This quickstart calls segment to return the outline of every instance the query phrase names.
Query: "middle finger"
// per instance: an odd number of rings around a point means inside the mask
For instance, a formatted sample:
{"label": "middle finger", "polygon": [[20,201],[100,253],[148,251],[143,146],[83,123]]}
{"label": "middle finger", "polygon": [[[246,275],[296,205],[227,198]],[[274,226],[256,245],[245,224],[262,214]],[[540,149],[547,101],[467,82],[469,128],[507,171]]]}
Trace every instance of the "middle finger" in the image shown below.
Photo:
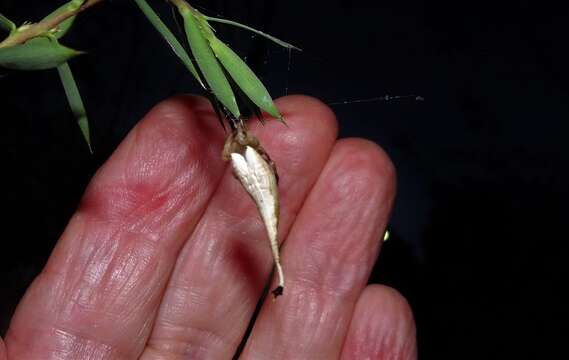
{"label": "middle finger", "polygon": [[[246,329],[272,267],[272,259],[265,229],[254,205],[240,185],[228,171],[223,179],[202,219],[181,253],[164,298],[150,339],[143,358],[150,359],[177,356],[196,358],[230,358],[235,351]],[[265,148],[277,163],[281,177],[279,186],[281,198],[280,239],[285,238],[298,210],[327,160],[336,136],[336,122],[330,110],[317,101],[303,97],[289,97],[279,101],[279,107],[286,115],[289,129],[275,122],[271,122],[255,131]]]}

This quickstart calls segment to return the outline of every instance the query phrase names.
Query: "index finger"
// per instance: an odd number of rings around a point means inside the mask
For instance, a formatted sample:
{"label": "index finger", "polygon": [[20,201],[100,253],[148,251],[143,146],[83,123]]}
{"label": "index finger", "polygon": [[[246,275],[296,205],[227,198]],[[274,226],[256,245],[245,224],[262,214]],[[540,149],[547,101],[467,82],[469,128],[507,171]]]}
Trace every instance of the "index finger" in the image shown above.
{"label": "index finger", "polygon": [[178,97],[158,105],[131,132],[90,183],[80,207],[71,220],[53,252],[45,268],[30,287],[17,310],[6,338],[7,354],[14,358],[41,359],[60,357],[79,359],[95,357],[115,358],[120,357],[134,358],[140,354],[145,344],[163,291],[181,246],[193,230],[223,173],[224,165],[220,159],[223,137],[223,133],[207,101],[193,97]]}

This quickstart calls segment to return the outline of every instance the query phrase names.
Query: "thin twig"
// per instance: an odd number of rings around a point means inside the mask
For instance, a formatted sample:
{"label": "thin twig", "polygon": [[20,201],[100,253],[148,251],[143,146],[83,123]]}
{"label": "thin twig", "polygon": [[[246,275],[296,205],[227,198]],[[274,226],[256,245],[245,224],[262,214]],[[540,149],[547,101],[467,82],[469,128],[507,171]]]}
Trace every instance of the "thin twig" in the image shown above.
{"label": "thin twig", "polygon": [[104,0],[87,0],[80,8],[59,14],[50,18],[47,18],[37,23],[36,23],[22,27],[15,33],[11,36],[7,37],[4,41],[0,42],[0,48],[3,48],[21,44],[35,37],[45,34],[67,19],[102,1]]}

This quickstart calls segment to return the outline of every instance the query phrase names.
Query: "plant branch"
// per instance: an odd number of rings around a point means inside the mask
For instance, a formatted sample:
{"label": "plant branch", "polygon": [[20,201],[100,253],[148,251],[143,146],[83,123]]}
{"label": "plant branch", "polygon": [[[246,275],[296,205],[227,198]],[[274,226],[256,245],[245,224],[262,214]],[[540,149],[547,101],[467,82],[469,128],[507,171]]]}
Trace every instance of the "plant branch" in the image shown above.
{"label": "plant branch", "polygon": [[4,41],[0,42],[0,48],[3,48],[21,44],[35,37],[43,35],[47,33],[52,29],[57,27],[60,23],[73,16],[104,0],[86,0],[84,4],[77,9],[66,12],[64,12],[50,18],[47,18],[37,23],[29,25],[25,25],[17,29],[14,34],[6,38]]}

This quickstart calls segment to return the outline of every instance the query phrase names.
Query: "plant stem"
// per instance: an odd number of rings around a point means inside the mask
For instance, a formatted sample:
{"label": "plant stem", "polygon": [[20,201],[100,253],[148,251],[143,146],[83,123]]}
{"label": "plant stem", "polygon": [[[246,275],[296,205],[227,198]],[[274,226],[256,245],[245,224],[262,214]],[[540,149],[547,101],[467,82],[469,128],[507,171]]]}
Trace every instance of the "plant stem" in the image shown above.
{"label": "plant stem", "polygon": [[4,41],[0,42],[0,48],[3,48],[21,44],[32,38],[45,34],[67,19],[104,0],[86,0],[84,4],[78,9],[62,13],[52,17],[43,20],[37,23],[21,27],[12,35],[6,38]]}
{"label": "plant stem", "polygon": [[171,3],[179,9],[187,8],[191,8],[191,6],[184,0],[169,0]]}

